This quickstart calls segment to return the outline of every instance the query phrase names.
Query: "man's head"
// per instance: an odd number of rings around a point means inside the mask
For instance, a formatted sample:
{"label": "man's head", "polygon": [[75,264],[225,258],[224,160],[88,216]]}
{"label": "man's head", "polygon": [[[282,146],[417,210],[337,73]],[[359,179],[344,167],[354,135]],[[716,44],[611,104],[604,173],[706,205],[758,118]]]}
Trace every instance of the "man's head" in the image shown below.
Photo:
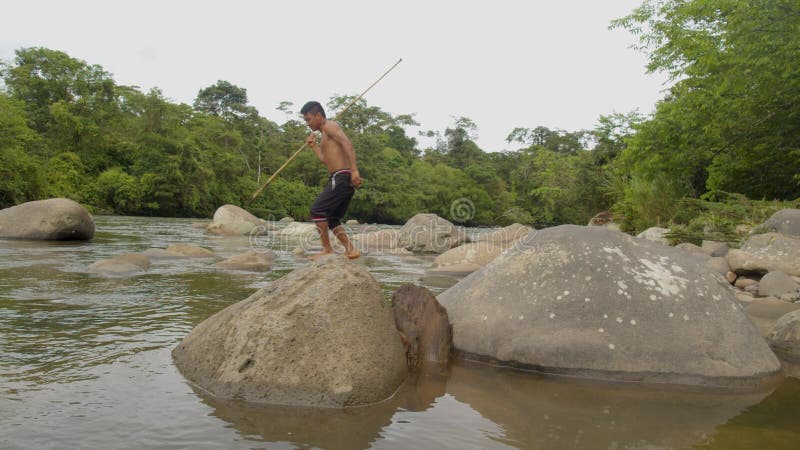
{"label": "man's head", "polygon": [[314,131],[319,131],[326,119],[325,111],[320,103],[316,101],[308,101],[301,109],[301,113],[307,125]]}

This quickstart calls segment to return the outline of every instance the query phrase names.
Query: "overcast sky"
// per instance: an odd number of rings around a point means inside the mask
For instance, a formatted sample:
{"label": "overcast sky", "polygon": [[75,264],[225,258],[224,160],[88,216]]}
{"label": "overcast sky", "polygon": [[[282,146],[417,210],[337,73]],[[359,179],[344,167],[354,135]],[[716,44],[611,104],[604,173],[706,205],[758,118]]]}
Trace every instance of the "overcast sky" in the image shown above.
{"label": "overcast sky", "polygon": [[145,91],[158,86],[169,99],[191,104],[199,89],[224,79],[246,89],[250,102],[264,116],[283,124],[287,116],[274,108],[283,100],[292,101],[296,110],[309,98],[325,102],[334,94],[358,94],[401,57],[405,61],[367,95],[367,102],[393,114],[413,113],[424,129],[443,131],[457,115],[469,117],[479,126],[478,143],[486,152],[514,148],[504,141],[512,128],[544,126],[572,131],[593,128],[600,114],[638,110],[648,114],[663,95],[665,77],[645,74],[645,56],[629,48],[634,39],[626,30],[608,30],[609,22],[630,12],[641,0],[417,1],[286,1],[278,2],[234,1],[41,1],[29,0],[4,3],[0,29],[0,59],[10,60],[19,47],[44,46],[104,67],[121,84],[138,86]]}

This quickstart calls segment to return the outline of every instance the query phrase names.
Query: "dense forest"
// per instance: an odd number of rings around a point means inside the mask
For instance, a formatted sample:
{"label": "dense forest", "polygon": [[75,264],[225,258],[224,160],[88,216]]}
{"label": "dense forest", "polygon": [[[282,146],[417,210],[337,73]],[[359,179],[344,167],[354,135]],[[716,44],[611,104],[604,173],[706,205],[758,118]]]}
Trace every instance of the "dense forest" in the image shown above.
{"label": "dense forest", "polygon": [[[425,133],[433,145],[423,149],[410,130],[418,126],[412,114],[392,115],[360,99],[339,121],[355,145],[364,182],[351,206],[349,216],[366,222],[401,223],[417,212],[433,212],[450,219],[453,201],[468,199],[470,214],[458,216],[468,225],[502,225],[520,221],[538,226],[586,222],[599,211],[612,210],[625,229],[634,231],[658,224],[691,222],[686,210],[714,210],[714,203],[746,198],[768,201],[800,198],[800,4],[797,0],[650,0],[610,26],[630,30],[649,59],[648,71],[668,73],[672,85],[651,115],[612,113],[599,117],[593,130],[568,131],[537,126],[510,128],[508,140],[522,147],[517,151],[486,152],[474,142],[479,128],[467,117],[458,117],[447,129]],[[309,131],[288,101],[276,106],[289,118],[282,125],[266,119],[249,103],[246,89],[221,80],[200,90],[192,105],[172,103],[158,88],[143,93],[137,87],[120,85],[101,67],[48,48],[20,48],[15,58],[0,65],[0,208],[48,197],[71,197],[99,213],[168,216],[209,217],[217,207],[227,203],[239,204],[259,216],[309,218],[309,206],[326,180],[326,172],[310,150],[302,153],[260,197],[250,203],[249,197],[302,143]],[[327,102],[329,118],[354,97],[334,96]]]}

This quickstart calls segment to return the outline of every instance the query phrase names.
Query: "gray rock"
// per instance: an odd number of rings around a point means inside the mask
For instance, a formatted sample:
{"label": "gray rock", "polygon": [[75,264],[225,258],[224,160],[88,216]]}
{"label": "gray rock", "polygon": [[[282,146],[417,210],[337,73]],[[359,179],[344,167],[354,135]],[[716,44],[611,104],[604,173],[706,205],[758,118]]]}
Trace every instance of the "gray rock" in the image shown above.
{"label": "gray rock", "polygon": [[210,258],[214,257],[214,253],[207,249],[197,246],[189,244],[173,244],[168,246],[166,250],[167,252],[182,255],[186,257],[193,258]]}
{"label": "gray rock", "polygon": [[780,317],[773,326],[767,336],[767,340],[775,352],[781,356],[794,361],[800,361],[800,308]]}
{"label": "gray rock", "polygon": [[446,252],[436,257],[434,261],[431,273],[443,273],[464,275],[475,271],[488,264],[503,252],[509,244],[501,245],[495,244],[489,241],[468,243],[446,251]]}
{"label": "gray rock", "polygon": [[652,227],[643,231],[636,236],[649,241],[656,242],[666,245],[670,245],[669,240],[664,237],[671,230],[667,228],[657,227]]}
{"label": "gray rock", "polygon": [[729,246],[724,242],[713,241],[703,240],[701,245],[701,249],[708,254],[713,257],[723,257],[727,254],[729,250]]}
{"label": "gray rock", "polygon": [[261,235],[276,229],[266,221],[257,217],[238,206],[228,204],[220,207],[215,212],[212,223],[208,225],[207,230],[211,233],[223,235]]}
{"label": "gray rock", "polygon": [[279,222],[284,223],[294,222],[295,219],[294,218],[289,216],[284,216],[286,217],[281,218]]}
{"label": "gray rock", "polygon": [[343,407],[370,404],[390,397],[407,375],[405,354],[391,311],[379,285],[364,266],[336,255],[322,258],[273,282],[244,300],[232,305],[207,319],[192,330],[172,352],[176,365],[188,379],[218,397],[265,403],[322,407]]}
{"label": "gray rock", "polygon": [[797,293],[800,287],[789,275],[782,271],[778,270],[779,271],[772,271],[763,276],[759,282],[758,296],[770,296],[779,297],[785,294]]}
{"label": "gray rock", "polygon": [[148,257],[142,254],[130,253],[129,254],[121,255],[110,258],[97,261],[91,264],[88,268],[88,272],[103,277],[113,278],[130,277],[144,272],[150,267],[150,261]]}
{"label": "gray rock", "polygon": [[736,299],[744,303],[748,303],[748,304],[754,300],[755,296],[751,293],[743,291],[737,291],[735,294]]}
{"label": "gray rock", "polygon": [[438,302],[433,294],[425,288],[411,284],[404,284],[395,291],[392,297],[392,307],[396,326],[401,335],[401,339],[406,350],[407,361],[409,369],[414,370],[428,362],[441,363],[447,363],[450,351],[451,337],[451,328],[446,311]]}
{"label": "gray rock", "polygon": [[780,363],[743,313],[729,285],[700,261],[683,251],[600,228],[565,225],[538,231],[526,238],[522,249],[513,248],[437,297],[447,309],[453,328],[453,346],[463,354],[543,371],[609,379],[694,384],[712,383],[747,384],[775,375],[780,369]]}
{"label": "gray rock", "polygon": [[90,240],[94,236],[95,226],[92,217],[87,210],[75,201],[64,198],[51,199],[29,202],[8,208],[0,210],[0,238],[40,240]]}
{"label": "gray rock", "polygon": [[277,235],[298,238],[314,238],[319,236],[318,228],[314,223],[296,222],[290,222],[287,226],[277,232]]}
{"label": "gray rock", "polygon": [[758,285],[758,281],[754,279],[750,278],[742,277],[738,277],[734,284],[736,288],[744,289],[750,286]]}
{"label": "gray rock", "polygon": [[800,237],[800,209],[783,209],[772,215],[772,216],[761,226],[767,230],[790,236]]}
{"label": "gray rock", "polygon": [[359,224],[358,220],[352,219],[345,221],[346,226],[347,225],[357,225]]}
{"label": "gray rock", "polygon": [[723,257],[711,257],[706,263],[707,267],[708,267],[713,271],[720,274],[721,276],[726,277],[728,273],[731,273],[730,268],[728,264],[727,259]]}
{"label": "gray rock", "polygon": [[227,269],[250,271],[265,271],[270,270],[272,262],[276,259],[277,255],[273,251],[259,252],[251,251],[236,255],[215,264],[215,267]]}
{"label": "gray rock", "polygon": [[725,276],[726,279],[729,283],[734,284],[738,276],[735,273],[731,271],[729,271]]}
{"label": "gray rock", "polygon": [[685,242],[675,245],[677,246],[674,247],[682,250],[695,257],[705,261],[709,260],[712,257],[707,253],[700,247],[694,244]]}
{"label": "gray rock", "polygon": [[762,336],[767,336],[775,323],[779,318],[788,313],[800,309],[800,305],[794,303],[788,302],[772,297],[756,298],[749,303],[745,309],[745,313],[758,330]]}
{"label": "gray rock", "polygon": [[751,236],[739,250],[731,249],[728,254],[727,258],[732,270],[738,274],[755,273],[765,273],[775,270],[781,270],[792,276],[800,276],[800,239],[777,233],[766,233]]}
{"label": "gray rock", "polygon": [[800,292],[793,292],[795,293],[790,293],[782,294],[779,298],[782,300],[792,302],[796,302],[799,298],[800,300]]}
{"label": "gray rock", "polygon": [[494,231],[480,234],[473,240],[476,242],[489,242],[499,244],[505,244],[515,242],[533,232],[535,228],[517,223],[512,224]]}
{"label": "gray rock", "polygon": [[417,214],[406,222],[404,226],[400,228],[398,246],[413,252],[434,253],[441,253],[468,241],[467,233],[461,228],[455,226],[450,222],[434,214]]}

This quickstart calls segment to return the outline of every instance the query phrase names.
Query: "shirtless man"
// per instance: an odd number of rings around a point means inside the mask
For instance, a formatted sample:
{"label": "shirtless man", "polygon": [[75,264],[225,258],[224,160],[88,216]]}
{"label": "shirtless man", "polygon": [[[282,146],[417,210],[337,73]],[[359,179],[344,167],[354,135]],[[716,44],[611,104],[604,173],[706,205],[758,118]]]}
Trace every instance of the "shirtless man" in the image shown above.
{"label": "shirtless man", "polygon": [[302,107],[301,112],[306,123],[313,132],[322,131],[321,143],[317,145],[315,133],[311,133],[307,138],[307,143],[326,167],[330,175],[328,183],[311,207],[312,220],[316,223],[323,248],[321,252],[310,257],[314,259],[333,253],[329,238],[328,229],[332,230],[334,234],[344,246],[346,256],[351,259],[358,258],[361,254],[351,243],[341,222],[346,212],[356,188],[360,186],[361,180],[357,166],[354,147],[337,123],[327,120],[322,106],[317,101],[310,101]]}

